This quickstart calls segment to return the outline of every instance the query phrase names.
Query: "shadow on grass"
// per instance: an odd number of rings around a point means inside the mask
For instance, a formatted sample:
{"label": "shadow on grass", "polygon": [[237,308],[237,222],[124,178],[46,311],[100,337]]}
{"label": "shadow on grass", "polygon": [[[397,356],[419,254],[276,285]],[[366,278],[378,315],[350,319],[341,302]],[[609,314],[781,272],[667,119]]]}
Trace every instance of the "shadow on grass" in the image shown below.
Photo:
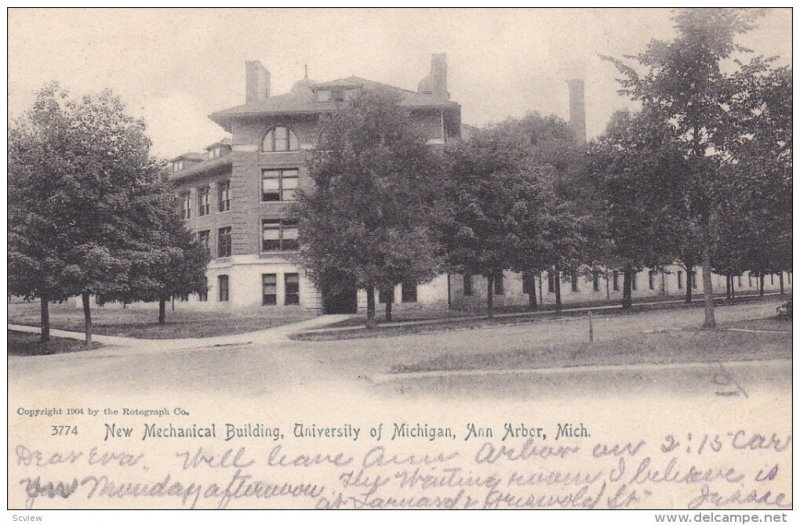
{"label": "shadow on grass", "polygon": [[7,340],[7,352],[9,356],[32,356],[53,355],[57,354],[78,352],[98,349],[104,346],[96,342],[88,347],[82,341],[53,337],[48,343],[41,343],[39,334],[32,334],[12,331],[8,331]]}

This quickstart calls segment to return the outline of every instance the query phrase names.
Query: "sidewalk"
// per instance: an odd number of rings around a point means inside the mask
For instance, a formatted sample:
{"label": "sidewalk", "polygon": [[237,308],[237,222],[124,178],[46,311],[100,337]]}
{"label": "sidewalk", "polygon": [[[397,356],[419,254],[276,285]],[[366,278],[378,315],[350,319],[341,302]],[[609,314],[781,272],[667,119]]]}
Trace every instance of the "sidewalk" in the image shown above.
{"label": "sidewalk", "polygon": [[[135,350],[139,353],[154,353],[166,351],[190,349],[207,347],[254,344],[266,345],[289,341],[289,335],[309,329],[316,329],[348,319],[351,315],[324,315],[307,320],[262,330],[244,333],[202,338],[160,339],[145,339],[93,334],[92,341],[114,348],[114,355],[125,349]],[[85,333],[51,329],[51,336],[79,340],[85,340]],[[7,324],[8,330],[36,334],[40,333],[40,327],[12,324]],[[105,349],[100,349],[91,353],[95,355]]]}
{"label": "sidewalk", "polygon": [[[596,306],[564,307],[558,315],[552,310],[531,311],[507,313],[496,313],[493,319],[524,318],[547,318],[547,321],[561,321],[582,320],[582,317],[573,316],[559,317],[561,315],[585,312],[599,313],[623,310],[621,304],[605,304]],[[436,319],[430,319],[384,323],[377,324],[375,329],[387,329],[414,326],[418,326],[488,320],[487,315],[469,315]],[[676,300],[640,302],[634,303],[630,313],[636,313],[652,310],[639,307],[658,306],[664,305],[666,310],[669,305],[686,305],[685,299],[674,299]],[[363,326],[329,327],[304,330],[303,334],[326,333],[337,333],[351,331],[363,331]],[[753,298],[770,298],[781,297],[777,291],[773,293],[766,293],[762,296],[754,295],[745,295],[740,297]],[[702,296],[692,300],[691,307],[703,307]],[[743,304],[742,302],[716,303],[714,307],[722,307]],[[714,300],[718,300],[725,295],[717,295]]]}

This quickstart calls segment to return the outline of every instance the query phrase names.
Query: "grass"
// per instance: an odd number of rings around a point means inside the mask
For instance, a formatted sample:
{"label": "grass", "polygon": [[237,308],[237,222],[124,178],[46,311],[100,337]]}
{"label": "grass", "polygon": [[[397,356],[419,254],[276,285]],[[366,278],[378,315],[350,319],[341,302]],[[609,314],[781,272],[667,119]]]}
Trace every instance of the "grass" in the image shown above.
{"label": "grass", "polygon": [[[419,317],[421,312],[411,312],[418,317],[396,317],[392,323],[380,322],[381,328],[369,330],[365,328],[365,318],[352,318],[329,326],[324,329],[291,335],[292,340],[319,341],[373,338],[401,335],[420,334],[444,331],[474,329],[495,326],[524,324],[547,319],[582,316],[587,316],[587,311],[565,311],[555,315],[554,307],[546,306],[534,312],[525,312],[523,307],[517,306],[510,312],[511,308],[495,310],[498,317],[491,319],[476,316],[466,317],[467,313],[450,311],[434,312],[440,316],[435,318],[429,310],[427,318]],[[647,311],[698,308],[703,308],[702,297],[696,297],[692,304],[687,304],[681,301],[676,303],[667,302],[681,299],[674,297],[653,298],[653,304],[634,304],[631,310],[613,308],[593,312],[594,316],[627,315]],[[774,300],[775,296],[760,297],[756,295],[743,295],[731,300],[717,299],[716,305],[730,305],[767,300]],[[588,306],[619,306],[619,300],[612,303],[565,304],[563,308],[578,308]],[[515,314],[519,311],[524,312],[518,315],[502,316],[505,312]],[[421,324],[401,324],[410,321],[421,321]]]}
{"label": "grass", "polygon": [[[171,311],[168,305],[166,322],[163,326],[157,323],[157,309],[126,309],[103,307],[92,307],[93,333],[97,334],[150,339],[161,339],[207,337],[242,333],[269,328],[314,317],[315,313],[307,310],[291,308],[265,310],[254,313],[235,313],[215,311],[190,312],[186,311]],[[51,305],[50,310],[51,329],[56,329],[79,332],[84,330],[83,310],[69,303]],[[32,326],[40,326],[39,303],[13,303],[8,305],[8,323]]]}
{"label": "grass", "polygon": [[773,318],[766,318],[764,319],[756,319],[725,324],[721,328],[737,328],[753,330],[760,330],[774,332],[785,332],[791,334],[792,332],[792,321]]}
{"label": "grass", "polygon": [[465,370],[490,370],[537,369],[562,367],[649,364],[665,364],[703,362],[762,360],[791,358],[792,350],[791,333],[751,333],[727,331],[723,330],[692,330],[670,331],[640,334],[611,341],[573,344],[555,344],[532,349],[476,354],[446,354],[430,359],[411,364],[393,366],[391,372],[396,373]]}
{"label": "grass", "polygon": [[76,352],[96,349],[103,346],[98,343],[94,343],[89,347],[85,346],[82,341],[62,338],[52,337],[50,341],[46,343],[41,343],[39,334],[32,334],[12,331],[8,331],[7,340],[7,352],[9,356],[26,356],[49,355]]}

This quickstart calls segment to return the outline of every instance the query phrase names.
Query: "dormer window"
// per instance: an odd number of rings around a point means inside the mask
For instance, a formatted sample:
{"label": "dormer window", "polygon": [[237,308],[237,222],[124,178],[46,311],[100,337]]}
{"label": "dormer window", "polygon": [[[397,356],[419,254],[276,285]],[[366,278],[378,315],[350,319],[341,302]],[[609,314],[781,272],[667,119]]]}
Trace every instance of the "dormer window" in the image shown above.
{"label": "dormer window", "polygon": [[208,157],[210,160],[213,159],[220,157],[221,149],[222,148],[216,147],[214,148],[210,148],[208,151]]}
{"label": "dormer window", "polygon": [[299,148],[298,140],[295,133],[290,129],[286,127],[275,127],[267,132],[262,142],[262,151],[267,152],[274,152],[293,151]]}
{"label": "dormer window", "polygon": [[183,161],[181,160],[177,161],[176,160],[173,164],[173,169],[175,172],[179,171],[183,169]]}

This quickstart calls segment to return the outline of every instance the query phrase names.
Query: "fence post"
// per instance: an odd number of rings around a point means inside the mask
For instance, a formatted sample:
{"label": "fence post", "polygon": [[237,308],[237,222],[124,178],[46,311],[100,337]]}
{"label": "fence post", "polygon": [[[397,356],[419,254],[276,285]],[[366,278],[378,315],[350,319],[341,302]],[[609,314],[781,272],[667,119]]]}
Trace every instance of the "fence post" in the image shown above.
{"label": "fence post", "polygon": [[592,312],[593,311],[589,310],[589,342],[593,342],[593,321]]}

